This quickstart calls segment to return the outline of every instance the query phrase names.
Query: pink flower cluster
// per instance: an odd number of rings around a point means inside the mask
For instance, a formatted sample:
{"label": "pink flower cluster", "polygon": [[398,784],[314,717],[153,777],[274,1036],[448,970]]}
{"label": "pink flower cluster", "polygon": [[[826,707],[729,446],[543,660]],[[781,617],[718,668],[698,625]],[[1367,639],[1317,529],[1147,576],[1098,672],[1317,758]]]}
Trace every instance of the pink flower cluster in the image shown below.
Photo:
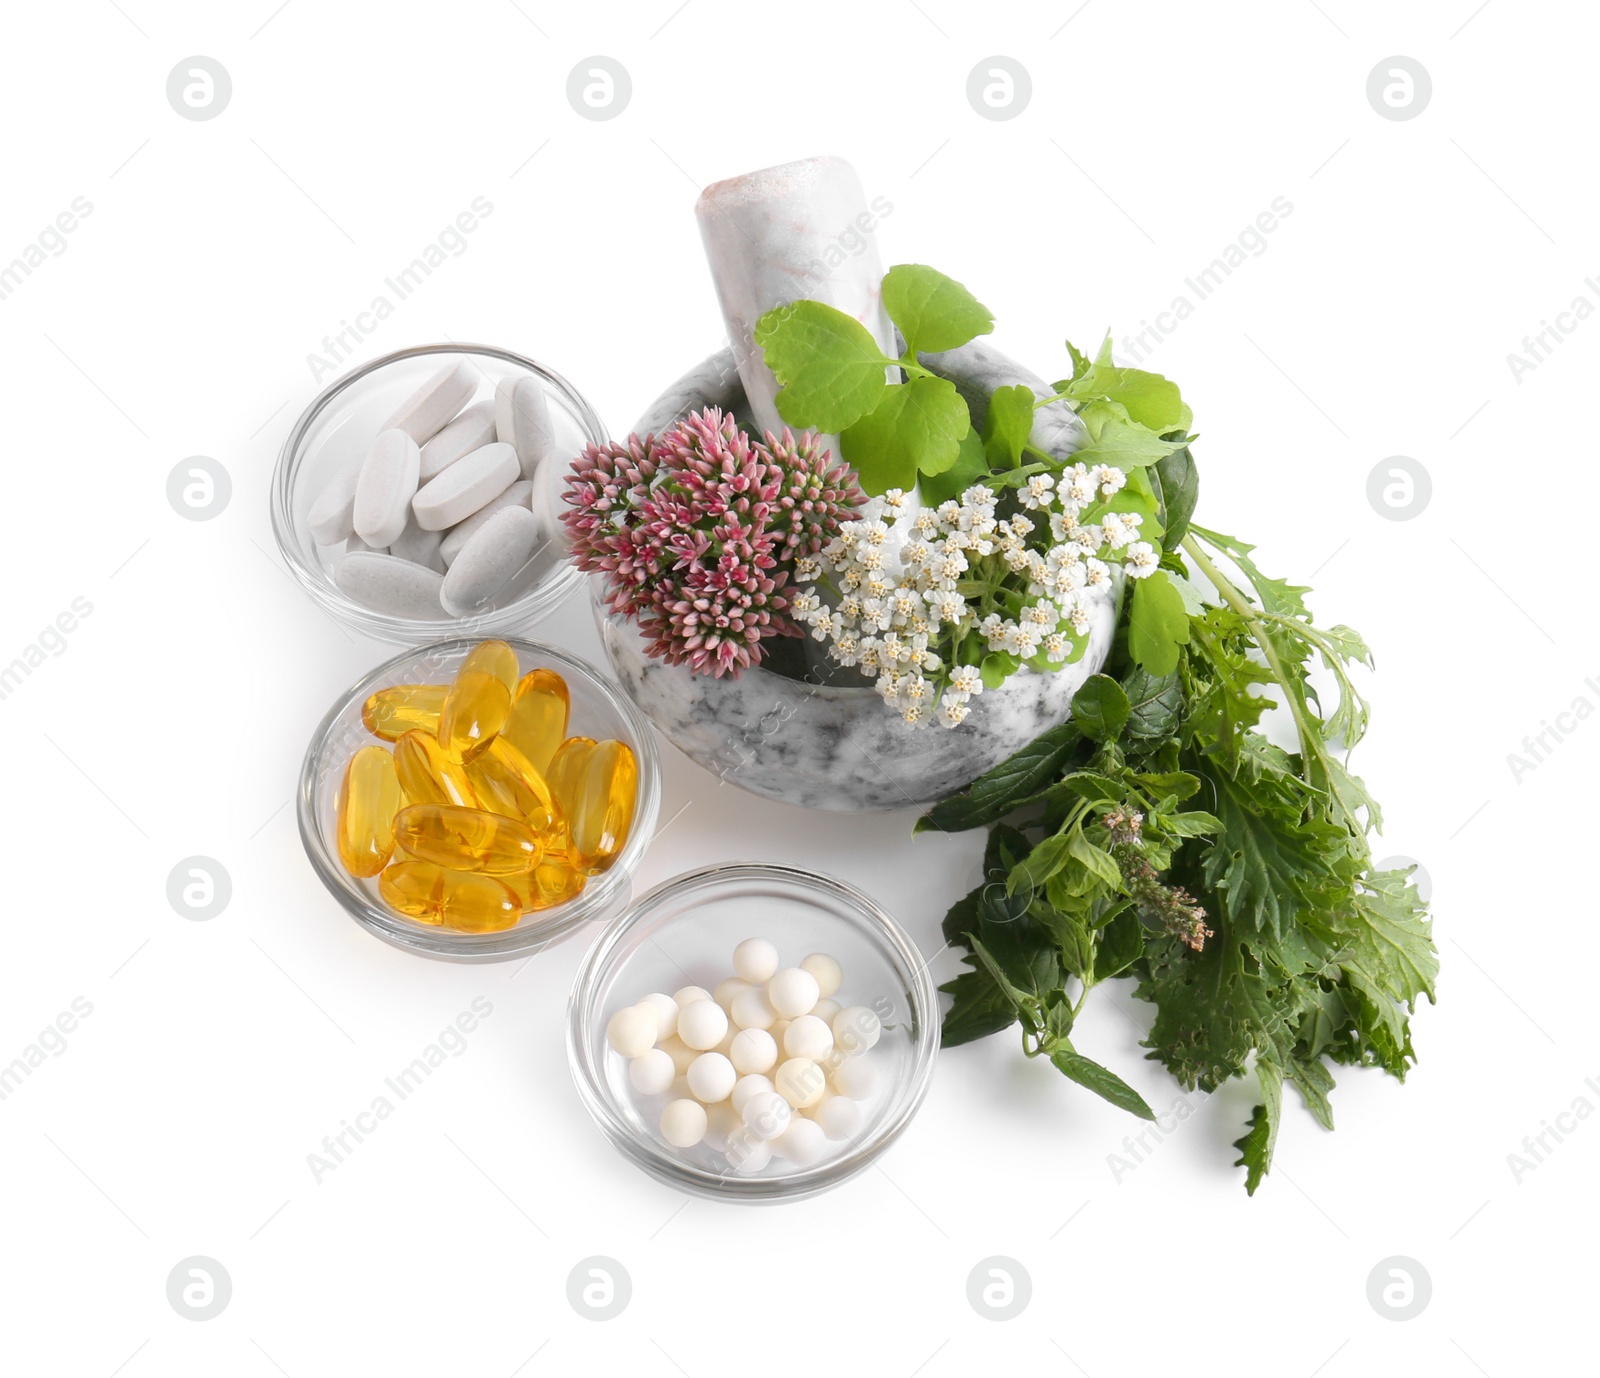
{"label": "pink flower cluster", "polygon": [[710,408],[684,419],[662,435],[589,447],[573,462],[564,499],[571,509],[562,516],[579,568],[604,576],[606,604],[639,624],[654,657],[719,677],[759,663],[765,638],[803,633],[789,615],[785,590],[796,558],[817,553],[865,500],[848,465],[836,464],[810,431],[752,442],[729,415]]}

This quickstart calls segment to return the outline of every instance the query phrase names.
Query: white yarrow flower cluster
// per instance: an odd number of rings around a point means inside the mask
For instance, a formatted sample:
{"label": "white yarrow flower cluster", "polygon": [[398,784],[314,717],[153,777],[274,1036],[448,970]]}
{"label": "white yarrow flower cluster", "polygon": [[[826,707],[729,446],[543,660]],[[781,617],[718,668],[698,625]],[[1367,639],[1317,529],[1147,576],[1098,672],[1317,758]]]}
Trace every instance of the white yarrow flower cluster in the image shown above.
{"label": "white yarrow flower cluster", "polygon": [[1090,526],[1078,520],[1084,509],[1116,494],[1126,483],[1126,474],[1112,466],[1075,464],[1056,476],[1035,473],[1014,495],[1020,509],[1009,517],[998,517],[998,494],[980,483],[934,509],[916,509],[901,489],[871,499],[816,559],[798,562],[794,576],[801,585],[825,578],[837,596],[831,608],[813,588],[798,589],[790,599],[792,614],[828,646],[832,659],[874,677],[881,697],[913,728],[935,721],[950,729],[963,723],[984,686],[977,666],[945,663],[974,629],[990,652],[1006,652],[1026,662],[1063,665],[1091,626],[1093,601],[1111,576],[1108,555],[1136,579],[1152,573],[1159,559],[1152,544],[1139,539],[1140,515],[1108,512]]}

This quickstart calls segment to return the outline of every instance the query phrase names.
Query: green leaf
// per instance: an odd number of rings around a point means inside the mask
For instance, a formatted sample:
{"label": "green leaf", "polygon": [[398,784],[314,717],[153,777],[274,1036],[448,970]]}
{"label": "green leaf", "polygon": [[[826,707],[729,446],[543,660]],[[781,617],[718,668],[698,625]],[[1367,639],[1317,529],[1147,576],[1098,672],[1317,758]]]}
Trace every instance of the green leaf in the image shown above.
{"label": "green leaf", "polygon": [[958,498],[963,491],[988,477],[990,470],[982,441],[970,423],[960,442],[959,454],[954,464],[936,475],[924,473],[920,482],[923,501],[933,508],[945,501]]}
{"label": "green leaf", "polygon": [[986,456],[993,468],[1015,468],[1020,464],[1023,448],[1028,441],[1034,418],[1035,397],[1031,388],[1023,384],[995,388],[989,399],[982,436]]}
{"label": "green leaf", "polygon": [[948,1048],[971,1042],[1008,1028],[1017,1022],[1017,1009],[986,971],[968,970],[940,986],[940,990],[952,995],[955,1001],[945,1015],[942,1027],[942,1046]]}
{"label": "green leaf", "polygon": [[896,487],[909,490],[917,483],[919,470],[936,475],[954,466],[959,458],[962,436],[971,429],[967,406],[952,383],[943,378],[921,377],[885,389],[875,408],[839,431],[843,457],[855,468],[864,491],[874,495]]}
{"label": "green leaf", "polygon": [[[1175,431],[1186,431],[1192,423],[1192,411],[1182,400],[1178,386],[1160,374],[1111,364],[1103,350],[1103,358],[1080,370],[1075,367],[1074,378],[1063,388],[1058,383],[1057,388],[1073,400],[1102,398],[1122,405],[1132,419],[1159,435]],[[1075,364],[1083,357],[1074,350]]]}
{"label": "green leaf", "polygon": [[1014,654],[1007,652],[989,652],[983,659],[980,665],[980,676],[985,688],[991,690],[999,688],[1020,666],[1020,659]]}
{"label": "green leaf", "polygon": [[1072,460],[1090,465],[1108,464],[1127,471],[1154,464],[1187,445],[1185,440],[1168,441],[1132,419],[1122,404],[1103,401],[1091,401],[1080,406],[1079,414],[1092,438],[1091,444],[1074,453]]}
{"label": "green leaf", "polygon": [[1138,665],[1152,675],[1169,675],[1177,669],[1181,647],[1190,640],[1190,628],[1182,597],[1163,569],[1157,569],[1145,578],[1135,581],[1128,635],[1129,651]]}
{"label": "green leaf", "polygon": [[769,310],[757,323],[754,342],[762,349],[765,362],[783,386],[775,401],[780,414],[793,426],[815,428],[824,432],[841,432],[874,408],[887,387],[885,368],[895,361],[886,358],[868,330],[858,320],[822,302],[803,300]]}
{"label": "green leaf", "polygon": [[1329,1097],[1335,1085],[1334,1075],[1320,1057],[1303,1058],[1296,1056],[1290,1060],[1285,1070],[1286,1077],[1298,1090],[1304,1103],[1323,1128],[1331,1131],[1334,1127],[1332,1107]]}
{"label": "green leaf", "polygon": [[1135,910],[1130,907],[1123,910],[1100,930],[1099,942],[1094,955],[1094,979],[1096,983],[1117,976],[1144,955],[1145,929]]}
{"label": "green leaf", "polygon": [[1123,677],[1122,684],[1131,706],[1125,733],[1131,738],[1158,740],[1172,736],[1177,730],[1184,705],[1184,695],[1177,674],[1154,675],[1143,669],[1135,668]]}
{"label": "green leaf", "polygon": [[965,794],[958,794],[935,805],[916,824],[915,833],[933,830],[955,832],[988,825],[1036,794],[1057,774],[1082,739],[1076,723],[1068,722],[1052,728],[972,782]]}
{"label": "green leaf", "polygon": [[1055,1048],[1051,1053],[1051,1062],[1069,1079],[1093,1092],[1117,1107],[1145,1120],[1154,1121],[1155,1115],[1143,1098],[1117,1075],[1101,1065],[1079,1054],[1069,1046],[1063,1045]]}
{"label": "green leaf", "polygon": [[1162,499],[1162,519],[1166,529],[1165,544],[1167,549],[1176,549],[1189,529],[1190,522],[1198,500],[1199,481],[1198,470],[1189,448],[1185,446],[1159,460],[1153,470],[1158,482]]}
{"label": "green leaf", "polygon": [[1089,677],[1072,698],[1071,707],[1073,716],[1086,736],[1099,743],[1114,743],[1120,736],[1129,719],[1131,708],[1127,695],[1121,685],[1107,675],[1096,674]]}
{"label": "green leaf", "polygon": [[1182,770],[1158,773],[1141,773],[1134,776],[1135,783],[1158,800],[1170,798],[1178,802],[1184,802],[1198,793],[1201,783],[1197,776]]}
{"label": "green leaf", "polygon": [[1080,834],[1074,829],[1070,834],[1057,834],[1046,838],[1035,847],[1024,861],[1012,870],[1007,879],[1007,893],[1012,895],[1021,894],[1029,899],[1043,893],[1049,880],[1073,860],[1072,843]]}
{"label": "green leaf", "polygon": [[1249,1128],[1244,1136],[1233,1144],[1242,1154],[1234,1165],[1247,1167],[1246,1190],[1251,1197],[1270,1169],[1282,1107],[1282,1072],[1271,1059],[1263,1058],[1257,1064],[1258,1079],[1263,1093],[1263,1103],[1253,1108]]}
{"label": "green leaf", "polygon": [[893,265],[882,281],[882,299],[886,310],[904,338],[911,358],[922,352],[937,352],[953,349],[993,330],[994,316],[962,284],[932,268],[918,264]]}

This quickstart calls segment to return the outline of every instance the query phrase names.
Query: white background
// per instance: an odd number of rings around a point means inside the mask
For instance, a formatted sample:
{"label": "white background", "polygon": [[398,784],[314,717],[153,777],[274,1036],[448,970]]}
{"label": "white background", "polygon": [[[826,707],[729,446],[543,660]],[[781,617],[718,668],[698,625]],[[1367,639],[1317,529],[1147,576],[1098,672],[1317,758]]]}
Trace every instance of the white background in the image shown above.
{"label": "white background", "polygon": [[[82,195],[94,210],[0,306],[8,530],[0,663],[18,655],[78,597],[94,610],[1,705],[7,791],[0,1060],[10,1060],[78,997],[94,1010],[1,1106],[0,1368],[25,1374],[664,1373],[969,1372],[1521,1375],[1589,1361],[1600,1123],[1589,1118],[1518,1182],[1506,1156],[1594,1087],[1592,820],[1600,724],[1591,719],[1518,783],[1506,755],[1580,695],[1600,705],[1588,544],[1594,535],[1596,322],[1517,382],[1505,356],[1587,288],[1600,212],[1592,177],[1594,12],[1577,4],[1113,4],[807,3],[332,5],[83,3],[8,10],[1,263]],[[362,357],[448,336],[526,351],[570,377],[617,433],[722,335],[690,208],[703,182],[822,151],[843,154],[893,207],[878,235],[884,262],[927,261],[964,280],[1000,317],[996,342],[1050,378],[1065,368],[1061,341],[1138,328],[1280,195],[1293,214],[1148,360],[1181,382],[1203,436],[1201,521],[1257,541],[1267,569],[1315,583],[1319,616],[1360,627],[1377,651],[1374,732],[1355,760],[1388,813],[1378,852],[1420,858],[1432,878],[1444,966],[1440,1004],[1415,1020],[1419,1064],[1407,1084],[1342,1071],[1330,1136],[1290,1097],[1274,1173],[1252,1201],[1231,1162],[1254,1087],[1220,1093],[1120,1180],[1107,1161],[1136,1124],[997,1038],[942,1055],[926,1109],[883,1163],[823,1199],[763,1212],[685,1202],[609,1150],[578,1104],[562,1056],[564,1001],[587,934],[528,963],[466,968],[400,954],[363,933],[320,888],[302,855],[289,798],[307,735],[334,698],[389,651],[337,627],[290,583],[267,524],[268,476],[292,419],[317,390],[307,358],[478,195],[495,207],[468,243],[362,345]],[[637,885],[710,861],[755,856],[822,867],[872,891],[933,954],[943,909],[975,880],[978,837],[910,839],[911,815],[813,815],[744,797],[667,749],[663,834]],[[318,1185],[306,1157],[479,995],[494,1006],[467,1048]],[[1079,1043],[1167,1110],[1180,1092],[1136,1045],[1150,1014],[1122,990],[1098,994]],[[626,65],[632,104],[612,122],[581,120],[565,99],[568,71],[594,53]],[[225,65],[234,95],[216,120],[180,120],[164,96],[168,71],[194,53]],[[600,1325],[568,1306],[567,1273],[590,1254],[618,1259],[634,1284],[628,1310]],[[1032,1275],[1032,1305],[1004,1324],[968,1307],[967,1273],[988,1255],[1013,1257]],[[214,521],[180,520],[164,492],[173,465],[200,453],[228,469],[234,495]],[[234,1296],[214,1321],[181,1319],[164,1293],[174,1263],[199,1253],[227,1267]],[[1027,66],[1033,100],[1015,120],[980,119],[965,97],[968,72],[995,53]],[[1395,53],[1427,67],[1434,96],[1416,120],[1380,119],[1366,99],[1367,73]],[[234,894],[219,918],[188,922],[167,905],[167,873],[195,853],[225,866]],[[1398,453],[1432,474],[1432,503],[1413,521],[1383,520],[1366,500],[1368,472]],[[1391,1254],[1416,1259],[1433,1279],[1429,1308],[1399,1324],[1368,1305],[1367,1274]],[[578,600],[528,634],[599,653]]]}

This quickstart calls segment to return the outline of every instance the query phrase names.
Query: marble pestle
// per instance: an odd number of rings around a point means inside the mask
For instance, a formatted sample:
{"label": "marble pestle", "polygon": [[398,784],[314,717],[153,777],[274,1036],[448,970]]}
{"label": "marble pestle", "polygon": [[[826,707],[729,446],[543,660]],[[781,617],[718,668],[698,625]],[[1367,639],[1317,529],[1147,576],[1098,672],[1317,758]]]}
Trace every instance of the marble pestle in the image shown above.
{"label": "marble pestle", "polygon": [[[859,178],[850,164],[836,157],[815,157],[745,174],[706,186],[696,205],[696,215],[748,408],[748,418],[758,432],[781,432],[785,424],[774,403],[778,386],[753,340],[756,323],[767,310],[804,298],[820,300],[856,318],[873,334],[886,354],[895,355],[895,337],[881,301],[882,268],[873,233],[889,207],[880,196],[869,206]],[[838,455],[837,436],[824,436],[820,440]]]}

